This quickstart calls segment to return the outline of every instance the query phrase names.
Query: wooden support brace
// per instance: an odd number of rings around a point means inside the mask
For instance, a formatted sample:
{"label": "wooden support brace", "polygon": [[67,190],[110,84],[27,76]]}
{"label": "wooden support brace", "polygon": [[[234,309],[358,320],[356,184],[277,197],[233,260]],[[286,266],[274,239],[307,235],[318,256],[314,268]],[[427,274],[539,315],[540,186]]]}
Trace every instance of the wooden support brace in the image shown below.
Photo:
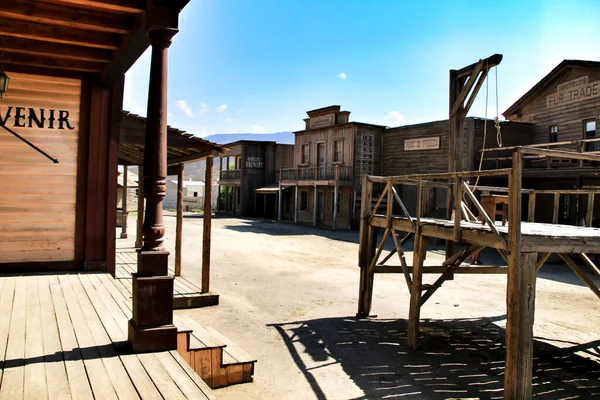
{"label": "wooden support brace", "polygon": [[412,290],[412,281],[404,255],[404,252],[402,248],[402,245],[398,239],[396,234],[394,230],[392,230],[392,236],[394,240],[395,245],[395,249],[398,254],[401,265],[402,271],[404,275],[407,285],[410,294]]}
{"label": "wooden support brace", "polygon": [[403,213],[408,219],[411,223],[411,224],[415,229],[415,224],[407,209],[398,194],[394,186],[392,184],[392,188],[393,194],[396,200],[400,206],[403,212]]}
{"label": "wooden support brace", "polygon": [[588,267],[592,270],[594,274],[600,278],[600,270],[596,264],[584,253],[580,253],[581,258]]}
{"label": "wooden support brace", "polygon": [[465,182],[463,182],[463,186],[466,194],[474,204],[478,210],[481,216],[485,221],[490,228],[503,244],[504,249],[507,249],[507,244],[503,237],[499,233],[494,223],[487,214],[479,202],[469,188],[468,184]]}
{"label": "wooden support brace", "polygon": [[564,253],[560,253],[558,254],[565,262],[579,277],[592,291],[600,299],[600,290],[593,281],[580,266],[576,264],[568,254]]}
{"label": "wooden support brace", "polygon": [[546,253],[542,255],[542,256],[538,261],[536,265],[536,271],[537,273],[546,262],[548,260],[552,253]]}

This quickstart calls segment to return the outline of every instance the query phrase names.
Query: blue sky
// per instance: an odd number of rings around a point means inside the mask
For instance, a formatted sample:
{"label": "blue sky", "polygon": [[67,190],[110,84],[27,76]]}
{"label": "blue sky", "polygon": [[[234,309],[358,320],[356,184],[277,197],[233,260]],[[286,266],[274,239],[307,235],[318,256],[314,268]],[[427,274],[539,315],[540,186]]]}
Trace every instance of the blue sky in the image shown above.
{"label": "blue sky", "polygon": [[[503,54],[504,58],[498,69],[498,105],[500,114],[560,62],[564,59],[583,59],[600,61],[600,0],[546,1],[539,0],[471,1],[332,0],[191,0],[180,16],[180,31],[174,38],[169,54],[169,124],[199,136],[217,133],[263,133],[304,129],[305,111],[336,104],[351,112],[351,120],[393,126],[443,119],[448,116],[448,70],[461,68],[495,53]],[[126,75],[124,109],[145,115],[150,56],[147,51]],[[496,111],[494,70],[489,83],[488,117],[493,117]],[[469,114],[483,117],[485,106],[485,84]]]}

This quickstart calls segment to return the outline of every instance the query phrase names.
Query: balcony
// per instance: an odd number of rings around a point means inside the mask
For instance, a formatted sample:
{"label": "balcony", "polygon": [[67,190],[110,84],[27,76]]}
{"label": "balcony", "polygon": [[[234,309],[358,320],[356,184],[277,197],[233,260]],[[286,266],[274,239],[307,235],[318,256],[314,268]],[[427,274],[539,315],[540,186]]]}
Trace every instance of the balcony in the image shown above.
{"label": "balcony", "polygon": [[223,181],[227,181],[240,180],[241,178],[241,169],[235,169],[233,170],[224,170],[220,171],[220,180]]}
{"label": "balcony", "polygon": [[335,165],[337,166],[313,167],[301,167],[282,169],[280,174],[281,178],[281,181],[314,181],[351,182],[353,177],[352,172],[352,167]]}

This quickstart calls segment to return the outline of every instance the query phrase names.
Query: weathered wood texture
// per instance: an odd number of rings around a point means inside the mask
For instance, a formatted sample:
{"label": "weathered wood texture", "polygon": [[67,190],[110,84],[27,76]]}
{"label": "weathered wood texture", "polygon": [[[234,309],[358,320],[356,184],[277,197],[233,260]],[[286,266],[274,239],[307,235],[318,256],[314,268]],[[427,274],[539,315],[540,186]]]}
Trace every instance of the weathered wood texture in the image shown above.
{"label": "weathered wood texture", "polygon": [[7,356],[3,360],[1,377],[0,398],[75,398],[136,399],[140,398],[199,399],[215,399],[208,386],[192,372],[190,368],[176,351],[155,353],[133,354],[121,345],[127,336],[127,321],[131,314],[131,304],[118,288],[117,279],[112,279],[108,273],[93,274],[28,276],[24,277],[0,277],[2,305],[6,323],[0,325],[0,351]]}
{"label": "weathered wood texture", "polygon": [[[0,217],[3,225],[0,234],[0,262],[61,261],[72,261],[75,257],[75,236],[77,181],[77,165],[79,134],[79,120],[81,89],[81,80],[11,73],[11,89],[0,101],[1,116],[6,126],[58,160],[58,164],[53,162],[0,127],[0,176],[3,186],[0,196]],[[68,123],[59,121],[59,117],[68,115]]]}
{"label": "weathered wood texture", "polygon": [[[557,88],[561,84],[570,82],[586,76],[589,83],[600,81],[600,69],[596,67],[571,67],[567,65],[541,87],[510,115],[504,115],[510,120],[526,122],[535,122],[533,143],[544,143],[549,142],[550,126],[558,125],[558,141],[578,140],[583,138],[583,120],[590,118],[595,119],[600,115],[600,97],[581,96],[579,100],[573,101],[566,101],[569,95],[569,90],[586,88],[582,85],[572,87],[565,93]],[[600,93],[600,87],[596,86],[596,92]],[[555,102],[551,96],[558,95]],[[578,150],[573,146],[570,150]],[[563,100],[559,98],[563,93]]]}

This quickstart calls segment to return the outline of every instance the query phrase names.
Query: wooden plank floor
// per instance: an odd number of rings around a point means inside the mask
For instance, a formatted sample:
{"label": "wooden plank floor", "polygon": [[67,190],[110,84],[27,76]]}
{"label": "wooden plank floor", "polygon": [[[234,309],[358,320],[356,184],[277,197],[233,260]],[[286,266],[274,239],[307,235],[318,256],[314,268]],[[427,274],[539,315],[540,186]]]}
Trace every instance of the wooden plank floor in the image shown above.
{"label": "wooden plank floor", "polygon": [[[194,283],[182,276],[176,276],[174,282],[174,309],[192,308],[217,305],[219,300],[219,295],[214,293],[203,293],[201,288]],[[132,283],[130,274],[137,271],[137,254],[135,248],[117,248],[116,253],[116,278],[131,294]],[[174,276],[174,271],[170,269],[169,273]]]}
{"label": "wooden plank floor", "polygon": [[[600,253],[600,228],[552,224],[521,221],[522,250],[529,252],[552,252],[556,251],[567,253]],[[487,225],[481,223],[461,221],[460,225],[461,231],[461,241],[467,243],[476,243],[483,239],[486,246],[500,248],[502,243]],[[441,219],[427,218],[421,218],[420,221],[423,235],[443,239],[453,240],[454,221]],[[414,232],[414,228],[406,217],[394,216],[391,221],[394,229],[406,232]],[[387,227],[386,215],[376,214],[372,217],[371,225],[383,228]],[[503,226],[500,221],[496,221],[495,226],[498,232],[507,240],[510,221]],[[413,217],[413,222],[417,221]]]}
{"label": "wooden plank floor", "polygon": [[215,399],[213,392],[195,373],[176,351],[136,354],[130,352],[126,344],[128,323],[131,316],[131,303],[118,280],[105,273],[13,276],[0,276],[0,352],[2,356],[0,374],[0,399],[61,399],[70,398],[93,399]]}

